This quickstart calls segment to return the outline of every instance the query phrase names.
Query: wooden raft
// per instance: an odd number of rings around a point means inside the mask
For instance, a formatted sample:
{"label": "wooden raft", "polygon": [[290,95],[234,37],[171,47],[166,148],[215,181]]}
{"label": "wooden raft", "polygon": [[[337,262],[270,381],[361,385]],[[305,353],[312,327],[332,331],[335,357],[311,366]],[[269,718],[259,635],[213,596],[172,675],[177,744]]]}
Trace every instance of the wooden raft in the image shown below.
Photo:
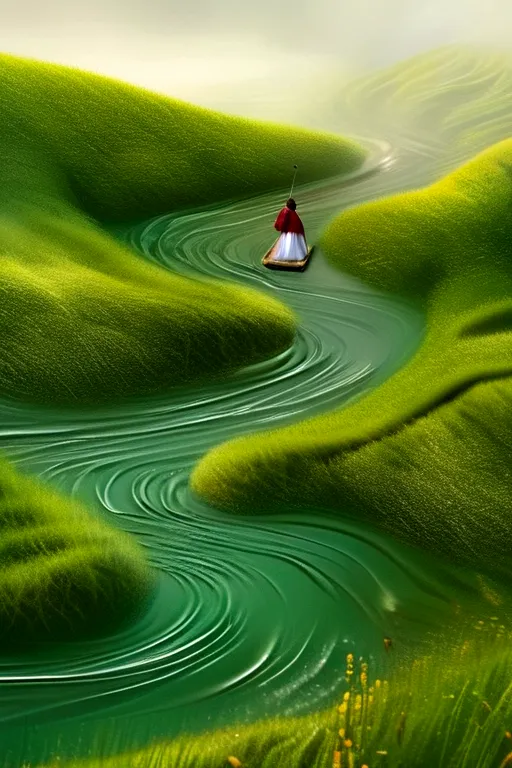
{"label": "wooden raft", "polygon": [[308,264],[314,249],[314,245],[308,249],[306,257],[301,261],[289,261],[275,260],[273,257],[278,241],[276,241],[271,247],[262,259],[262,264],[267,268],[272,269],[290,271],[304,271]]}

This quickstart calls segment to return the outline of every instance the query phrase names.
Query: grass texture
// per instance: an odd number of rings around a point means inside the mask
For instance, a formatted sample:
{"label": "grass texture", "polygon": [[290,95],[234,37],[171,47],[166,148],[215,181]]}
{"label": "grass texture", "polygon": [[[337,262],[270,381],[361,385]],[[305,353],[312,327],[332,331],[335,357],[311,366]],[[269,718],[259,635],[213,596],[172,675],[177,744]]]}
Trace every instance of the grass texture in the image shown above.
{"label": "grass texture", "polygon": [[3,460],[0,473],[0,646],[19,648],[41,640],[70,640],[88,637],[116,629],[140,612],[151,591],[153,577],[136,543],[128,536],[112,529],[90,516],[86,509],[75,501],[68,500],[33,480],[17,473]]}
{"label": "grass texture", "polygon": [[0,392],[41,402],[84,403],[149,392],[229,370],[276,355],[291,344],[295,330],[294,317],[283,305],[252,290],[175,276],[141,260],[128,248],[114,241],[98,224],[137,220],[175,210],[287,187],[293,162],[299,164],[304,182],[356,169],[366,154],[357,144],[339,137],[229,117],[139,89],[120,82],[70,68],[0,54],[0,224],[1,291],[0,332],[4,348],[0,365]]}
{"label": "grass texture", "polygon": [[347,407],[284,429],[231,441],[211,451],[196,467],[191,478],[194,490],[217,506],[236,511],[269,511],[287,504],[315,504],[368,521],[407,543],[427,548],[461,563],[506,579],[511,573],[512,497],[512,276],[510,212],[512,208],[512,139],[498,143],[431,186],[349,209],[332,222],[323,235],[322,246],[331,263],[379,288],[409,297],[426,309],[427,327],[423,345],[408,364],[365,398]]}
{"label": "grass texture", "polygon": [[116,756],[74,761],[57,760],[43,768],[211,768],[365,768],[504,768],[512,762],[512,735],[509,730],[512,716],[512,665],[511,636],[496,616],[475,622],[466,639],[431,648],[428,654],[408,662],[392,660],[386,681],[374,678],[372,667],[348,653],[345,664],[345,678],[335,706],[329,711],[299,718],[279,718],[194,736],[182,735],[175,740]]}

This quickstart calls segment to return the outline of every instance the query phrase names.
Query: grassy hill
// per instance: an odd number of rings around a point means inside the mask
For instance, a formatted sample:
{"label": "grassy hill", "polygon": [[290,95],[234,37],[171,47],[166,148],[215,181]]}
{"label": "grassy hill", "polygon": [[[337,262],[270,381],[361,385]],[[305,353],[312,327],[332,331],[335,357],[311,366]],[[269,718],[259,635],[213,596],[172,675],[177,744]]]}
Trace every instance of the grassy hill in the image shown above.
{"label": "grassy hill", "polygon": [[511,255],[512,140],[506,140],[487,150],[440,181],[424,189],[394,196],[347,210],[331,223],[323,237],[323,249],[332,263],[378,287],[412,297],[427,310],[427,330],[424,344],[410,362],[371,394],[351,406],[281,430],[232,441],[211,451],[194,470],[191,483],[196,491],[216,505],[241,512],[297,504],[323,505],[372,523],[408,543],[427,548],[472,567],[509,577],[512,565],[509,542],[512,531],[512,265]]}
{"label": "grassy hill", "polygon": [[225,116],[151,93],[117,81],[65,67],[3,55],[0,59],[0,243],[2,308],[0,312],[0,337],[4,343],[0,371],[0,392],[43,402],[87,402],[152,391],[235,368],[273,356],[289,346],[294,336],[294,317],[284,306],[248,289],[188,280],[141,262],[129,249],[115,242],[97,224],[141,219],[188,206],[198,206],[288,185],[292,163],[300,163],[303,181],[353,170],[365,159],[363,149],[338,137]]}
{"label": "grassy hill", "polygon": [[150,594],[153,577],[136,543],[129,537],[90,517],[88,511],[75,501],[68,500],[33,480],[17,473],[3,460],[0,465],[0,646],[18,648],[42,640],[69,640],[91,636],[116,629],[139,612]]}

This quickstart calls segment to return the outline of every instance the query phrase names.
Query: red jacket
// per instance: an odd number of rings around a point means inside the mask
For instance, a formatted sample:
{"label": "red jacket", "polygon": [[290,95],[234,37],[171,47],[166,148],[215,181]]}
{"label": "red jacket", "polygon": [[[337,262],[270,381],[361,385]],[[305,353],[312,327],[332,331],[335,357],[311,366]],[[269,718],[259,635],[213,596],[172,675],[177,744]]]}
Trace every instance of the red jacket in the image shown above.
{"label": "red jacket", "polygon": [[303,235],[305,234],[303,225],[301,220],[297,213],[288,207],[284,207],[279,213],[275,222],[274,227],[277,231],[285,233],[294,233]]}

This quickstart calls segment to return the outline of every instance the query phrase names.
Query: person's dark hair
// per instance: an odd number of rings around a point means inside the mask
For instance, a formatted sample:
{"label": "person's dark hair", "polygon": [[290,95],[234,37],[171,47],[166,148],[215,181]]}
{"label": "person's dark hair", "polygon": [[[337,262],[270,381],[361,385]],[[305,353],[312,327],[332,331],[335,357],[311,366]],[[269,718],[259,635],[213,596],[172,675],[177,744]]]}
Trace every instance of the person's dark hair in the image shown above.
{"label": "person's dark hair", "polygon": [[289,198],[287,201],[286,206],[292,210],[296,210],[296,203],[294,199],[293,198]]}

